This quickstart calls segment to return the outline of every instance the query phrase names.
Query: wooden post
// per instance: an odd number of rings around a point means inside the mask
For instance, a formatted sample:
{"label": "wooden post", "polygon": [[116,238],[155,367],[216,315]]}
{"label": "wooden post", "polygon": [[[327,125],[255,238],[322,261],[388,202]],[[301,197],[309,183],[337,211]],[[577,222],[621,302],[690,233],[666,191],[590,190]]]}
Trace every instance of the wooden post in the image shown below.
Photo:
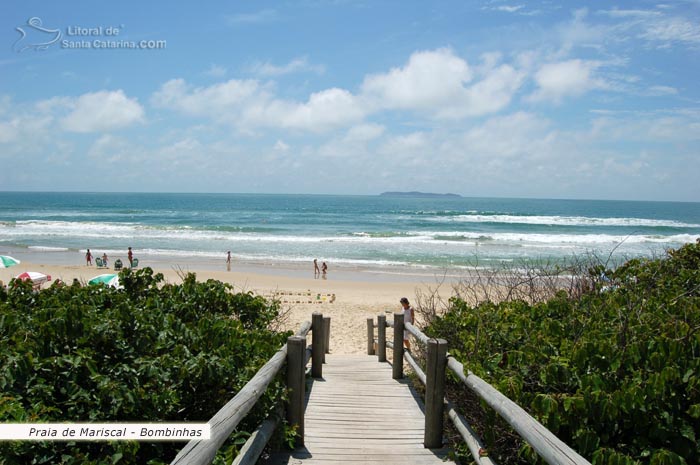
{"label": "wooden post", "polygon": [[377,319],[378,331],[378,346],[377,344],[378,360],[380,362],[386,362],[386,315],[378,315]]}
{"label": "wooden post", "polygon": [[295,447],[302,447],[304,444],[304,409],[305,387],[305,366],[304,361],[305,357],[306,341],[305,337],[292,336],[287,339],[287,386],[289,390],[289,398],[287,407],[286,418],[289,425],[297,425]]}
{"label": "wooden post", "polygon": [[312,368],[311,372],[313,378],[322,378],[322,370],[324,346],[324,330],[323,315],[318,312],[314,312],[312,316]]}
{"label": "wooden post", "polygon": [[374,355],[375,351],[374,350],[374,325],[373,318],[367,318],[367,355]]}
{"label": "wooden post", "polygon": [[403,313],[394,313],[393,352],[392,375],[392,379],[403,379],[403,353],[404,349],[403,344],[404,322],[404,317]]}
{"label": "wooden post", "polygon": [[324,352],[323,363],[326,363],[325,357],[326,356],[324,355],[329,353],[330,345],[330,328],[331,318],[329,317],[325,317],[323,318],[324,324]]}
{"label": "wooden post", "polygon": [[424,443],[424,448],[441,448],[443,445],[443,405],[445,381],[445,372],[447,361],[447,342],[443,339],[436,339],[430,338],[427,344],[426,377],[427,377],[425,399],[425,420]]}

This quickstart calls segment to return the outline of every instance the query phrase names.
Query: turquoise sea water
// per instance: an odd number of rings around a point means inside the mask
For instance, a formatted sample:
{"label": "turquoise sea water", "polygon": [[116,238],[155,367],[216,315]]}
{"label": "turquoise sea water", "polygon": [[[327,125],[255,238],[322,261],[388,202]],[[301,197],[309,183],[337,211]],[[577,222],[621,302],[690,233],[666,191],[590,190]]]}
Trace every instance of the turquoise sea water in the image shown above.
{"label": "turquoise sea water", "polygon": [[576,254],[595,253],[605,257],[614,250],[617,257],[649,256],[700,238],[700,203],[464,198],[438,198],[362,196],[220,194],[12,193],[0,193],[0,253],[29,254],[33,262],[60,252],[82,252],[89,247],[95,254],[122,255],[130,245],[142,259],[165,260],[219,259],[230,249],[235,260],[254,263],[307,263],[314,258],[340,266],[364,268],[434,269],[471,267],[475,265],[487,267],[545,259],[564,260]]}

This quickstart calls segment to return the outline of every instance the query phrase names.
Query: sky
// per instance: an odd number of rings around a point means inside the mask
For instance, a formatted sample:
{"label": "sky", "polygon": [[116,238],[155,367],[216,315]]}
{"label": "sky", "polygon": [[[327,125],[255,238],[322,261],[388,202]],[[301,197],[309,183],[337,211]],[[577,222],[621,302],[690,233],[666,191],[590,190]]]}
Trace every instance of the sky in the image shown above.
{"label": "sky", "polygon": [[700,201],[700,0],[656,1],[442,1],[318,0],[286,1],[114,2],[11,0],[0,5],[0,191],[215,192],[254,193],[376,194],[386,191],[454,192],[465,196]]}

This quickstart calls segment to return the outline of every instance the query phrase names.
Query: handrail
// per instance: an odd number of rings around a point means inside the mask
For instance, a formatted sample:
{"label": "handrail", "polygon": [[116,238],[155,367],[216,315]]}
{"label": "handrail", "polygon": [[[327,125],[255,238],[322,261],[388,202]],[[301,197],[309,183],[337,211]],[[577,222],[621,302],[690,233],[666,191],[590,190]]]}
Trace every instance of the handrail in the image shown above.
{"label": "handrail", "polygon": [[407,331],[408,331],[413,335],[421,342],[425,345],[427,344],[429,339],[428,336],[423,333],[411,323],[405,323],[404,326]]}
{"label": "handrail", "polygon": [[[444,369],[448,368],[454,372],[460,380],[464,384],[482,399],[513,427],[516,432],[550,465],[590,465],[590,463],[562,441],[518,405],[485,381],[467,370],[466,375],[463,365],[449,354],[443,359]],[[450,402],[444,399],[448,409],[448,415],[455,425],[468,446],[475,461],[482,465],[494,465],[490,458],[482,456],[483,447],[478,436],[469,426],[465,419],[457,413]],[[431,373],[426,374],[420,367],[410,352],[404,350],[402,342],[395,339],[392,349],[398,343],[404,359],[413,370],[424,385],[429,386]],[[446,343],[446,341],[431,339],[411,323],[403,323],[403,314],[395,314],[394,318],[407,331],[424,345]],[[426,425],[427,419],[428,409],[426,413]]]}
{"label": "handrail", "polygon": [[275,418],[268,418],[260,424],[243,446],[234,460],[230,465],[242,465],[256,462],[267,444],[279,423],[282,412],[278,411]]}
{"label": "handrail", "polygon": [[287,352],[287,345],[285,344],[224,407],[219,410],[208,422],[211,426],[211,435],[210,440],[194,440],[189,442],[176,456],[170,465],[201,465],[210,464],[218,450],[229,437],[233,431],[257,402],[282,366],[286,358]]}
{"label": "handrail", "polygon": [[590,463],[567,445],[518,405],[482,379],[470,372],[465,376],[463,365],[450,355],[448,359],[448,367],[458,376],[460,380],[489,405],[519,433],[548,464],[565,464],[590,465]]}
{"label": "handrail", "polygon": [[295,335],[295,336],[302,337],[306,337],[311,329],[312,325],[311,321],[307,320],[301,324],[300,328]]}
{"label": "handrail", "polygon": [[[207,465],[211,463],[219,449],[230,436],[233,431],[258,401],[276,375],[278,374],[287,359],[289,343],[288,341],[264,364],[247,384],[208,421],[211,428],[211,435],[209,440],[193,440],[187,443],[172,461],[170,465]],[[278,423],[275,418],[268,418],[256,430],[248,440],[241,451],[243,456],[236,460],[236,464],[254,464]],[[323,324],[323,316],[319,313],[314,313],[314,322],[320,315],[321,323],[314,335],[315,340],[320,337],[322,342],[312,351],[306,350],[301,355],[304,367],[310,359],[314,360],[322,358],[315,352],[320,352],[327,348],[327,340],[324,335],[324,326],[329,327],[330,323]],[[314,332],[314,324],[306,320],[291,339],[298,338],[306,338],[309,332]],[[321,367],[313,367],[320,373]]]}

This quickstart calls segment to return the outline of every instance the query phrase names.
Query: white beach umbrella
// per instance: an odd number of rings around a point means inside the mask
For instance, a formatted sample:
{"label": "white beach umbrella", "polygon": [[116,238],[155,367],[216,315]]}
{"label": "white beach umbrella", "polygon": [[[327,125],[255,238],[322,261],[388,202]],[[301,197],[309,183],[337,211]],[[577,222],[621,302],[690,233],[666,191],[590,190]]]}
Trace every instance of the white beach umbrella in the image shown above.
{"label": "white beach umbrella", "polygon": [[12,266],[14,266],[21,263],[20,261],[12,257],[8,256],[0,255],[0,268],[8,268]]}
{"label": "white beach umbrella", "polygon": [[26,280],[31,280],[35,284],[41,284],[51,280],[51,276],[36,272],[28,271],[30,272],[25,272],[18,275],[15,279]]}
{"label": "white beach umbrella", "polygon": [[101,274],[89,280],[88,283],[92,285],[101,283],[115,288],[119,289],[123,288],[120,283],[118,274]]}

